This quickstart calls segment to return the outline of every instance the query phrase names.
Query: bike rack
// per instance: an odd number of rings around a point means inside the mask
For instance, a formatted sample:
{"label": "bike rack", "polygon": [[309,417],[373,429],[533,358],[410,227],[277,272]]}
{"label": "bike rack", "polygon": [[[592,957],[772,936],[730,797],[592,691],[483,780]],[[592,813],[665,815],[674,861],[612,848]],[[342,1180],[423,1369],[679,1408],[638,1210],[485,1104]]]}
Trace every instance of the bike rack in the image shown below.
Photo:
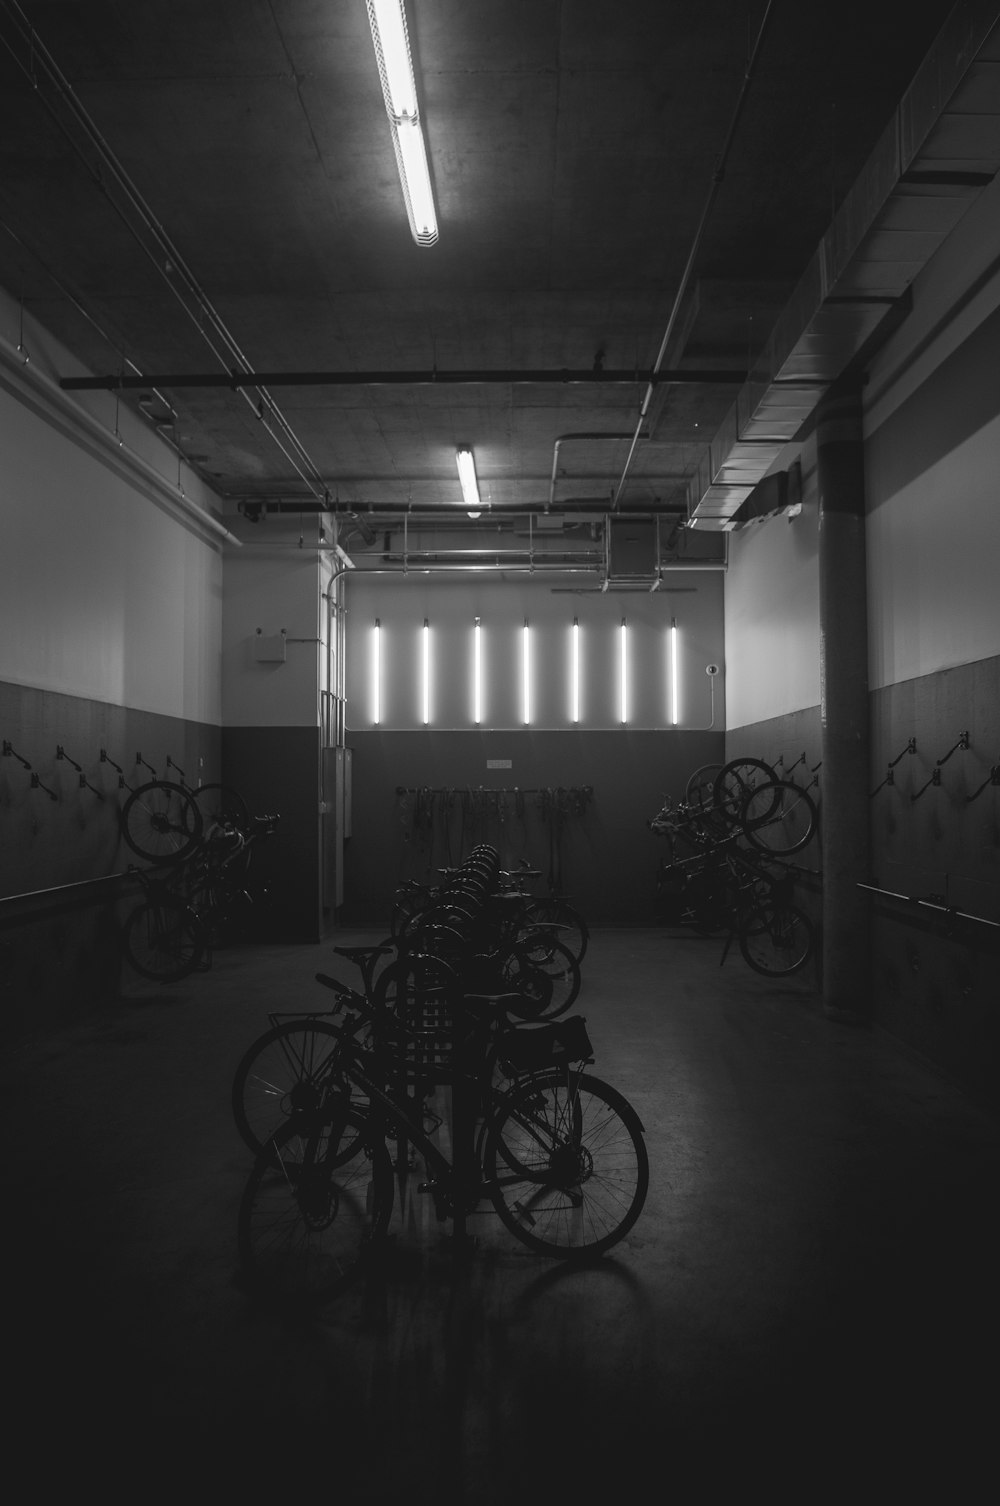
{"label": "bike rack", "polygon": [[920,909],[927,909],[945,918],[947,922],[962,921],[984,926],[994,931],[1000,931],[1000,922],[958,910],[941,902],[941,896],[935,895],[924,897],[909,895],[893,891],[888,891],[878,886],[859,882],[857,888],[881,897],[900,901]]}
{"label": "bike rack", "polygon": [[896,766],[906,754],[916,754],[916,737],[911,737],[906,745],[898,756],[888,763],[886,776],[881,783],[871,793],[869,798],[873,798],[885,785],[893,786],[895,782],[894,770]]}

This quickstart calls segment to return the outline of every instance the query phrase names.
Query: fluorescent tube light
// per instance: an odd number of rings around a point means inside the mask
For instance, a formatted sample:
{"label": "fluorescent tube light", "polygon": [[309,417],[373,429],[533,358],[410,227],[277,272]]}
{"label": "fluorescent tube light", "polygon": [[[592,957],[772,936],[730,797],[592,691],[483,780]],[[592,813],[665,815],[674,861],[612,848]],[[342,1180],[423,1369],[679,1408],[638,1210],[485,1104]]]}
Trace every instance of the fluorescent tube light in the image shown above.
{"label": "fluorescent tube light", "polygon": [[371,677],[372,719],[374,725],[379,725],[381,718],[381,663],[380,620],[375,618],[372,643]]}
{"label": "fluorescent tube light", "polygon": [[522,649],[522,719],[525,726],[529,725],[531,718],[531,694],[529,625],[526,618],[523,626]]}
{"label": "fluorescent tube light", "polygon": [[670,701],[670,715],[671,725],[676,726],[679,720],[678,650],[678,632],[675,618],[671,623],[670,636],[670,660],[671,664],[670,681],[671,690]]}
{"label": "fluorescent tube light", "polygon": [[481,626],[479,617],[475,618],[474,637],[473,694],[473,703],[474,721],[477,726],[481,723],[482,715],[482,674],[481,645]]}
{"label": "fluorescent tube light", "polygon": [[474,458],[471,448],[461,446],[456,453],[457,467],[464,500],[470,517],[476,518],[480,516],[481,504]]}
{"label": "fluorescent tube light", "polygon": [[627,648],[627,627],[626,620],[623,616],[621,623],[620,638],[620,721],[624,726],[628,719]]}
{"label": "fluorescent tube light", "polygon": [[422,719],[425,726],[429,724],[430,688],[429,624],[427,619],[424,619],[422,631]]}
{"label": "fluorescent tube light", "polygon": [[386,109],[389,120],[396,160],[412,235],[418,245],[433,245],[438,239],[436,214],[418,105],[406,24],[404,0],[367,0],[367,8]]}
{"label": "fluorescent tube light", "polygon": [[571,673],[571,718],[574,724],[578,724],[580,717],[580,664],[579,641],[579,626],[578,619],[574,618],[572,630]]}

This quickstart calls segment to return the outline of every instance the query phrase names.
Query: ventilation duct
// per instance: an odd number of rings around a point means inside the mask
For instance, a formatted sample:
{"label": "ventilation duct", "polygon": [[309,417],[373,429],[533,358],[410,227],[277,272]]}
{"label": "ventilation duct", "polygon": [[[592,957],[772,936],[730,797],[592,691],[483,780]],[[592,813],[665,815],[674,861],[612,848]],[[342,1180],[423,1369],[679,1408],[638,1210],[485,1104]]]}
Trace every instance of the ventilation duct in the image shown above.
{"label": "ventilation duct", "polygon": [[731,529],[744,519],[738,516],[783,449],[794,440],[828,388],[878,335],[913,281],[1000,167],[1000,33],[996,5],[970,2],[955,7],[771,333],[770,339],[710,446],[703,453],[687,491],[690,523],[706,528]]}

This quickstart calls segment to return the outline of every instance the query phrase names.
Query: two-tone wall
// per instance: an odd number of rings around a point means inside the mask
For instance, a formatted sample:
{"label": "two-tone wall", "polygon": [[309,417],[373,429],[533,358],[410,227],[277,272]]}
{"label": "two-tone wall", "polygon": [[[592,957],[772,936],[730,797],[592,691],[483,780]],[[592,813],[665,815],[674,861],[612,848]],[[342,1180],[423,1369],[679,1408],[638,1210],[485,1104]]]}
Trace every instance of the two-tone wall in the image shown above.
{"label": "two-tone wall", "polygon": [[5,752],[0,759],[0,978],[6,1031],[31,1028],[40,1012],[71,1016],[118,977],[116,906],[122,889],[116,880],[134,856],[120,842],[118,813],[129,788],[168,770],[168,757],[192,785],[220,777],[222,530],[211,518],[211,496],[149,427],[117,407],[105,393],[70,403],[58,389],[57,378],[79,369],[29,318],[23,325],[13,303],[0,298],[0,527],[0,727]]}
{"label": "two-tone wall", "polygon": [[[1000,490],[1000,184],[991,185],[914,284],[912,313],[871,365],[863,392],[871,751],[870,788],[871,883],[913,900],[873,899],[872,984],[875,1019],[982,1094],[995,1100],[1000,1069],[996,992],[996,922],[1000,922],[1000,787],[990,784],[990,770],[1000,762]],[[821,760],[821,721],[818,506],[814,444],[801,448],[804,500],[800,517],[772,517],[733,534],[726,590],[726,654],[729,677],[727,753],[793,759],[806,752],[798,773]],[[946,914],[948,909],[995,922],[992,928]],[[932,896],[944,911],[914,902]],[[781,468],[800,453],[791,449],[778,463]]]}
{"label": "two-tone wall", "polygon": [[[707,676],[706,666],[722,664],[722,574],[712,571],[668,572],[659,591],[575,589],[576,577],[448,578],[414,574],[365,578],[360,569],[347,579],[348,743],[352,750],[352,835],[345,844],[344,917],[384,925],[399,879],[436,877],[438,868],[459,860],[476,840],[493,842],[508,867],[524,860],[542,871],[540,886],[571,894],[593,923],[649,923],[656,915],[655,877],[660,854],[645,825],[667,797],[680,798],[693,769],[721,758],[725,712],[724,675]],[[477,715],[475,626],[479,620],[480,679]],[[524,705],[526,621],[529,687],[528,722]],[[379,621],[379,661],[374,660],[375,618]]]}

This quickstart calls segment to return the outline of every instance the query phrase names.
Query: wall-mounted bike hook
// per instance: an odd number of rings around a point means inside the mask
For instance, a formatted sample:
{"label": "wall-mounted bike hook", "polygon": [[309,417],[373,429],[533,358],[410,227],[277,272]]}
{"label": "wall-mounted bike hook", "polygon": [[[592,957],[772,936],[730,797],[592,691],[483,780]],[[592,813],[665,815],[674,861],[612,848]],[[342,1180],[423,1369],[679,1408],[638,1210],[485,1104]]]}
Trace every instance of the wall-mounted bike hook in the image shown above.
{"label": "wall-mounted bike hook", "polygon": [[912,736],[899,755],[888,763],[886,776],[880,784],[870,794],[869,798],[873,798],[884,786],[893,786],[895,782],[894,768],[906,754],[914,754],[916,750],[916,738]]}
{"label": "wall-mounted bike hook", "polygon": [[12,745],[8,740],[4,739],[2,743],[2,752],[3,756],[13,756],[20,762],[25,769],[30,771],[32,766],[29,762],[13,749]]}
{"label": "wall-mounted bike hook", "polygon": [[1000,761],[991,767],[988,777],[973,794],[966,796],[966,803],[970,803],[975,800],[989,787],[1000,787]]}
{"label": "wall-mounted bike hook", "polygon": [[907,754],[915,754],[916,750],[916,737],[911,737],[906,745],[899,755],[888,764],[888,769],[893,769],[901,760]]}
{"label": "wall-mounted bike hook", "polygon": [[30,782],[31,788],[36,789],[40,789],[46,793],[52,801],[58,801],[59,797],[56,793],[43,784],[38,774],[32,771]]}
{"label": "wall-mounted bike hook", "polygon": [[940,768],[935,767],[928,781],[915,793],[911,797],[911,803],[919,799],[926,790],[932,786],[940,786],[942,781],[941,778]]}
{"label": "wall-mounted bike hook", "polygon": [[57,745],[56,752],[56,756],[57,760],[69,762],[76,770],[78,774],[82,774],[82,767],[66,753],[63,745]]}
{"label": "wall-mounted bike hook", "polygon": [[148,770],[155,780],[157,776],[156,770],[143,759],[141,752],[137,752],[136,757],[136,767],[140,766],[144,767]]}
{"label": "wall-mounted bike hook", "polygon": [[961,732],[958,740],[954,745],[944,756],[936,761],[938,768],[948,761],[955,751],[962,750],[968,750],[970,746],[969,737],[969,731]]}
{"label": "wall-mounted bike hook", "polygon": [[183,784],[185,779],[184,771],[175,763],[169,755],[166,756],[166,768],[174,770],[179,777],[181,783]]}

